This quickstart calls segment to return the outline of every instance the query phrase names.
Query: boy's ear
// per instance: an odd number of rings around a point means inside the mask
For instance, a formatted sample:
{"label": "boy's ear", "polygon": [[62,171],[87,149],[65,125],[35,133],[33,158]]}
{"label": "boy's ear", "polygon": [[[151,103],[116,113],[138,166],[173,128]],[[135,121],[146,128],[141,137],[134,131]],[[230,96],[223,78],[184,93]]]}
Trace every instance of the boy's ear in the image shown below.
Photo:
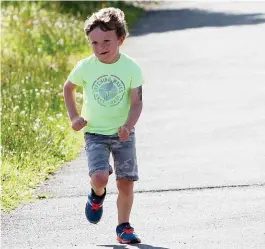
{"label": "boy's ear", "polygon": [[121,36],[123,37],[119,38],[119,45],[121,46],[123,43],[125,39],[125,36]]}

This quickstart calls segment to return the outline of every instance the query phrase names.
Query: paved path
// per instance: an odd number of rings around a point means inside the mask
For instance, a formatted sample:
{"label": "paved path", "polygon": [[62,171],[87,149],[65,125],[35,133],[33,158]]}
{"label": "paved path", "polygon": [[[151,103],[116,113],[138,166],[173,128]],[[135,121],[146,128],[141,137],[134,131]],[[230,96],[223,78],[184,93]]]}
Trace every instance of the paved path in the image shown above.
{"label": "paved path", "polygon": [[2,248],[63,248],[84,248],[88,249],[101,248],[122,249],[129,248],[152,249],[179,249],[183,248],[208,249],[236,249],[264,248],[265,242],[265,94],[265,32],[265,3],[235,3],[225,4],[166,2],[158,9],[149,13],[141,20],[124,46],[123,51],[136,58],[142,66],[146,76],[146,84],[144,88],[144,112],[137,126],[137,141],[140,170],[140,180],[136,185],[135,205],[132,213],[132,222],[144,243],[134,247],[115,244],[116,206],[116,191],[114,177],[110,179],[103,220],[96,226],[88,224],[84,216],[84,207],[88,186],[86,162],[84,151],[78,159],[70,163],[55,177],[41,187],[39,192],[54,194],[55,198],[44,200],[22,206],[9,215],[2,214]]}

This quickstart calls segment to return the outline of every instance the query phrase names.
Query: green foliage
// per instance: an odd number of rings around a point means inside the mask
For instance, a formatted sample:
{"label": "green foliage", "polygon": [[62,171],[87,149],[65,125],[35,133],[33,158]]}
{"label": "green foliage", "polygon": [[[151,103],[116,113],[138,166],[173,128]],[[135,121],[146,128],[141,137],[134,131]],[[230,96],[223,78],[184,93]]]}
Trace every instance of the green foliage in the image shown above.
{"label": "green foliage", "polygon": [[[67,115],[62,92],[64,81],[72,68],[78,60],[89,55],[91,51],[85,38],[83,30],[84,20],[83,15],[87,15],[101,7],[112,6],[124,6],[124,10],[129,19],[131,24],[144,12],[119,2],[111,3],[105,2],[51,2],[47,1],[33,2],[22,2],[2,2],[1,17],[1,57],[2,125],[2,167],[1,171],[2,193],[2,208],[6,210],[12,209],[22,201],[29,199],[37,185],[59,169],[63,162],[71,160],[77,155],[83,142],[82,133],[77,133],[72,131]],[[78,91],[77,98],[80,107],[82,99],[82,94]]]}

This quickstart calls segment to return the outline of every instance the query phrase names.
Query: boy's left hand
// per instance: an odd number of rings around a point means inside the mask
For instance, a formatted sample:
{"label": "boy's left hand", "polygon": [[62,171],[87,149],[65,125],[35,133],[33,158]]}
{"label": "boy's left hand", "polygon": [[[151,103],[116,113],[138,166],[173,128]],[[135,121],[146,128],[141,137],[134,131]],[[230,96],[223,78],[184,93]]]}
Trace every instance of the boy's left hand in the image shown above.
{"label": "boy's left hand", "polygon": [[120,127],[118,131],[118,134],[121,141],[124,142],[128,141],[130,132],[127,126],[124,125]]}

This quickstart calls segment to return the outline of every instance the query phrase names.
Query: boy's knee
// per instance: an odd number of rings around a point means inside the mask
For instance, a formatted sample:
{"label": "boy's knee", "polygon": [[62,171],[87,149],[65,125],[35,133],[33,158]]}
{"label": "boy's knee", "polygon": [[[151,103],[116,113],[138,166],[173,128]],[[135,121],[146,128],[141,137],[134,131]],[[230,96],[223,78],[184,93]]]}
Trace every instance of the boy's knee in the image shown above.
{"label": "boy's knee", "polygon": [[96,186],[97,187],[104,187],[106,186],[108,182],[109,172],[98,172],[94,173],[91,177],[92,184]]}

